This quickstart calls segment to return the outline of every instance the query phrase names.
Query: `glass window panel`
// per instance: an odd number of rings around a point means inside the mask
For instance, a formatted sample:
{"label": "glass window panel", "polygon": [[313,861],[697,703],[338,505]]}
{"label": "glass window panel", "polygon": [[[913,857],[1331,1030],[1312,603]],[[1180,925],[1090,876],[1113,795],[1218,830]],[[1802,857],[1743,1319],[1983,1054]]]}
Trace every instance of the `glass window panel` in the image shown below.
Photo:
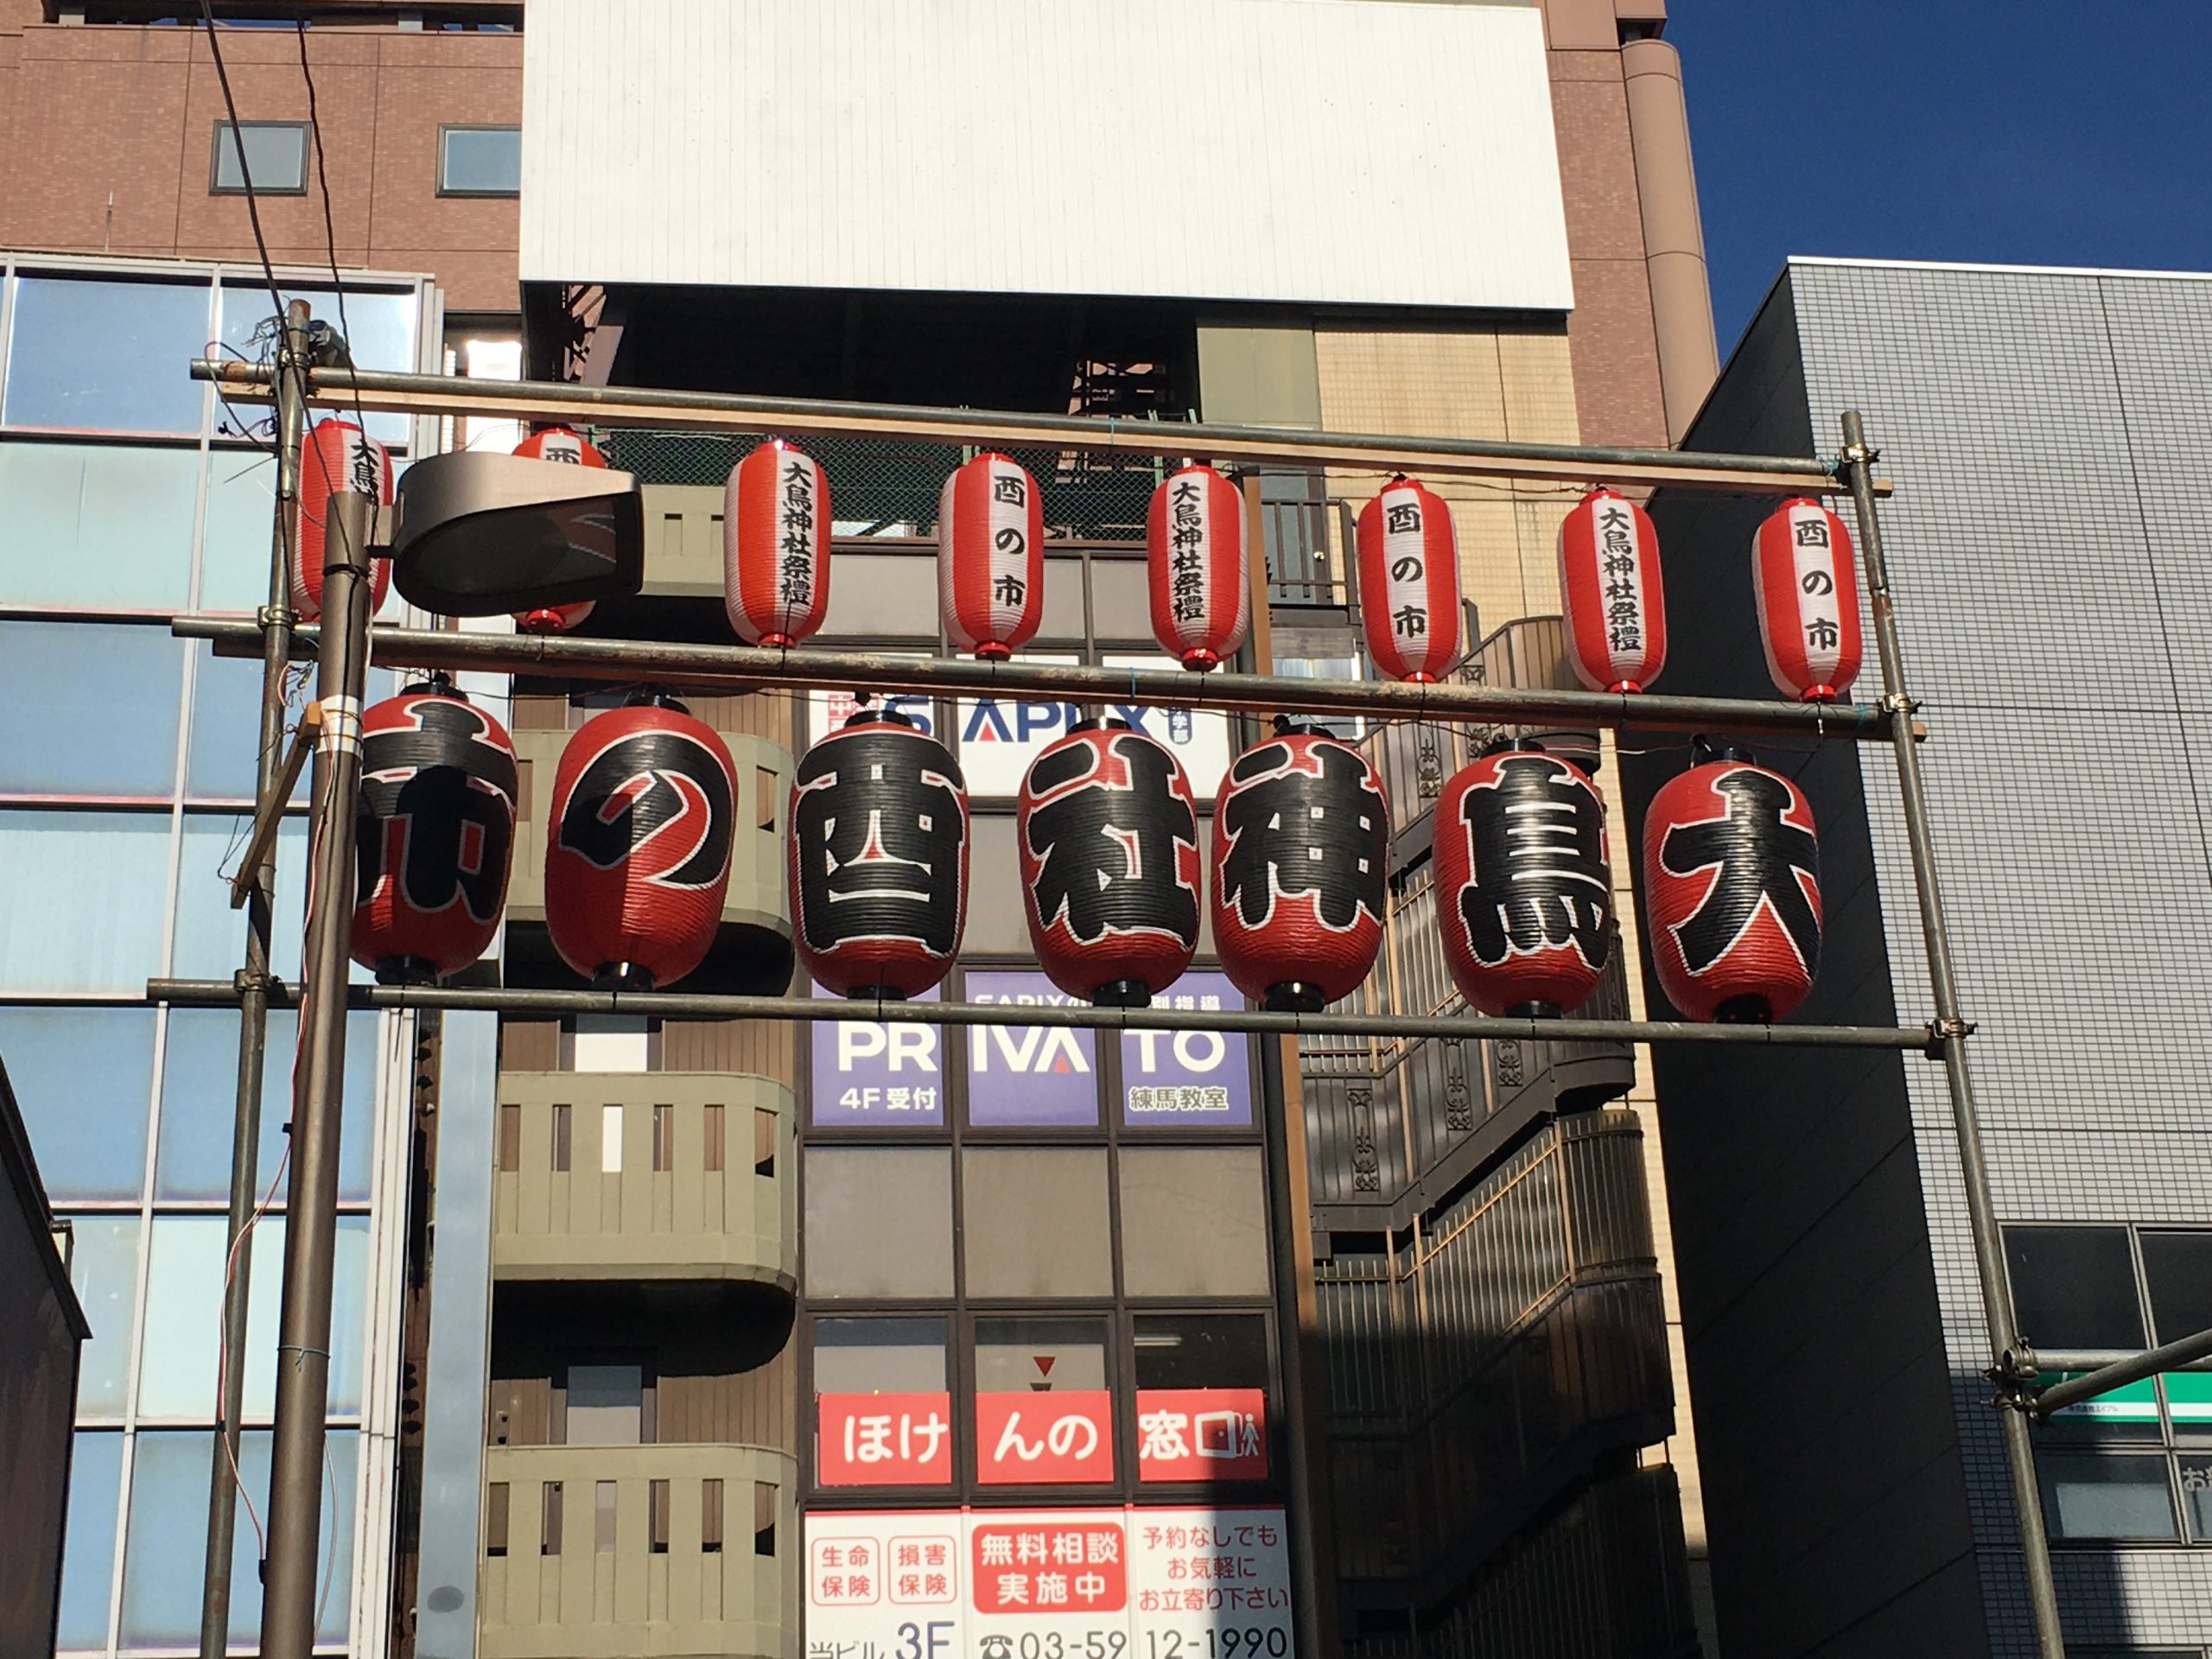
{"label": "glass window panel", "polygon": [[2103,1456],[2079,1453],[2044,1453],[2037,1458],[2046,1521],[2052,1538],[2171,1539],[2177,1531],[2166,1460],[2162,1456]]}
{"label": "glass window panel", "polygon": [[[279,289],[287,302],[296,298],[308,301],[313,318],[344,331],[355,366],[365,370],[410,372],[417,368],[417,299],[414,291],[376,290],[349,286],[345,289],[342,321],[337,290],[329,285],[285,285]],[[219,340],[234,352],[257,361],[264,354],[264,343],[256,340],[256,331],[275,318],[266,284],[234,280],[223,284]],[[365,430],[388,446],[404,446],[409,439],[410,418],[401,414],[369,412]],[[265,515],[262,520],[264,555],[269,521]],[[265,599],[266,561],[260,587]]]}
{"label": "glass window panel", "polygon": [[817,1393],[887,1393],[940,1391],[947,1388],[945,1323],[941,1319],[834,1318],[817,1319],[813,1325],[814,1386]]}
{"label": "glass window panel", "polygon": [[[159,626],[0,621],[0,791],[69,795],[169,798],[175,780],[176,724],[181,699],[182,643]],[[124,717],[88,723],[103,709],[123,712]]]}
{"label": "glass window panel", "polygon": [[15,425],[163,434],[195,434],[200,428],[204,388],[189,378],[188,363],[206,353],[210,297],[208,284],[22,276],[17,283],[2,420]]}
{"label": "glass window panel", "polygon": [[79,1216],[73,1217],[72,1284],[92,1333],[81,1352],[77,1409],[79,1418],[120,1417],[125,1409],[142,1224],[137,1216],[118,1217]]}
{"label": "glass window panel", "polygon": [[979,1393],[1103,1389],[1108,1388],[1106,1325],[1103,1319],[1007,1319],[986,1318],[976,1320],[975,1386]]}
{"label": "glass window panel", "polygon": [[[138,1410],[141,1419],[213,1419],[220,1344],[219,1318],[226,1252],[227,1221],[222,1215],[159,1217],[154,1221],[149,1270],[148,1312],[140,1370]],[[343,1415],[359,1412],[361,1395],[361,1347],[368,1238],[366,1217],[344,1216],[338,1219],[332,1329],[329,1411]],[[258,1223],[252,1235],[245,1402],[248,1417],[267,1417],[273,1410],[284,1229],[283,1217],[271,1213]]]}
{"label": "glass window panel", "polygon": [[519,194],[520,187],[520,136],[518,127],[506,126],[449,127],[442,130],[438,186],[441,194]]}
{"label": "glass window panel", "polygon": [[1265,1388],[1268,1382],[1269,1363],[1264,1320],[1257,1315],[1230,1316],[1163,1314],[1137,1316],[1134,1321],[1135,1382],[1138,1389]]}
{"label": "glass window panel", "polygon": [[2164,1345],[2212,1327],[2212,1231],[2145,1232],[2139,1238],[2155,1333],[2152,1342]]}
{"label": "glass window panel", "polygon": [[[177,976],[230,979],[244,958],[245,912],[229,907],[229,880],[250,831],[250,812],[186,815],[178,877],[172,970]],[[304,901],[306,820],[293,817],[278,830],[276,887],[272,939],[272,971],[287,981],[298,978]]]}
{"label": "glass window panel", "polygon": [[1261,1295],[1268,1289],[1267,1236],[1260,1154],[1256,1147],[1126,1147],[1121,1156],[1121,1194],[1125,1286],[1129,1296]]}
{"label": "glass window panel", "polygon": [[806,1284],[810,1296],[924,1297],[949,1295],[952,1289],[952,1221],[950,1154],[942,1149],[816,1147],[806,1160]]}
{"label": "glass window panel", "polygon": [[2190,1539],[2198,1543],[2212,1542],[2212,1460],[2202,1457],[2185,1457],[2179,1459],[2179,1472]]}
{"label": "glass window panel", "polygon": [[964,1256],[969,1294],[975,1297],[1111,1296],[1113,1254],[1103,1147],[968,1149],[963,1155]]}
{"label": "glass window panel", "polygon": [[[255,794],[261,700],[262,665],[257,659],[215,658],[210,645],[197,645],[186,792],[192,798],[250,801]],[[307,798],[308,775],[304,767],[291,798],[302,804]]]}
{"label": "glass window panel", "polygon": [[2145,1342],[2134,1272],[2126,1230],[2117,1227],[2009,1226],[2004,1233],[2018,1327],[2024,1338],[2037,1347],[2050,1349],[2140,1349]]}
{"label": "glass window panel", "polygon": [[645,1379],[643,1368],[636,1364],[572,1364],[567,1368],[565,1443],[570,1445],[606,1446],[640,1444],[644,1439]]}
{"label": "glass window panel", "polygon": [[[973,1027],[966,1031],[969,1123],[978,1127],[1047,1126],[1070,1128],[1095,1126],[1098,1122],[1096,1032],[1086,1029],[1035,1027]],[[969,971],[965,979],[967,997],[972,1001],[1058,1006],[1075,1001],[1041,973]]]}
{"label": "glass window panel", "polygon": [[308,132],[305,124],[285,122],[230,122],[225,119],[213,124],[213,194],[245,194],[249,178],[254,193],[302,194],[305,188]]}
{"label": "glass window panel", "polygon": [[56,1641],[57,1652],[105,1649],[107,1642],[116,1526],[118,1510],[123,1436],[120,1432],[79,1432],[73,1440]]}
{"label": "glass window panel", "polygon": [[[210,454],[203,529],[200,601],[202,610],[251,613],[267,602],[274,522],[276,462],[270,454],[256,450],[220,448]],[[241,415],[251,419],[253,411],[241,408]]]}
{"label": "glass window panel", "polygon": [[[168,1029],[155,1185],[156,1201],[223,1201],[228,1199],[240,1015],[229,1009],[172,1009]],[[339,1188],[340,1201],[365,1201],[369,1195],[372,1130],[375,1119],[381,1017],[370,1010],[348,1013]],[[268,1018],[256,1188],[265,1191],[285,1146],[291,1105],[298,1015],[291,1010],[271,1010]],[[275,1203],[281,1209],[287,1196],[280,1187]]]}
{"label": "glass window panel", "polygon": [[[1252,1085],[1247,1039],[1241,1033],[1204,1031],[1169,1032],[1124,1032],[1120,1038],[1122,1118],[1127,1126],[1175,1129],[1248,1127],[1252,1123]],[[1208,1011],[1243,1008],[1245,1001],[1224,974],[1198,970],[1182,976],[1167,993],[1155,999],[1155,1006]]]}
{"label": "glass window panel", "polygon": [[[167,888],[169,817],[167,812],[0,810],[0,990],[143,993],[145,979],[159,972],[162,915]],[[234,962],[219,970],[227,979]]]}
{"label": "glass window panel", "polygon": [[[137,1440],[132,1478],[120,1637],[122,1649],[196,1649],[204,1579],[208,1482],[216,1441],[207,1430],[143,1432]],[[350,1619],[350,1582],[359,1446],[358,1431],[334,1428],[328,1435],[323,1500],[326,1520],[317,1581],[330,1583],[317,1633],[317,1645],[342,1645]],[[255,1531],[241,1512],[233,1553],[230,1642],[251,1647],[258,1636],[262,1604]],[[249,1431],[241,1437],[240,1483],[257,1511],[265,1517],[270,1438],[267,1431]]]}
{"label": "glass window panel", "polygon": [[153,1008],[0,1007],[0,1047],[49,1199],[58,1204],[92,1200],[137,1199],[142,1188],[156,1019]]}
{"label": "glass window panel", "polygon": [[[0,537],[0,588],[12,603],[175,610],[188,601],[194,522],[200,465],[197,450],[16,442],[0,444],[0,503],[5,506],[8,532]],[[264,510],[263,588],[265,599],[268,517]]]}

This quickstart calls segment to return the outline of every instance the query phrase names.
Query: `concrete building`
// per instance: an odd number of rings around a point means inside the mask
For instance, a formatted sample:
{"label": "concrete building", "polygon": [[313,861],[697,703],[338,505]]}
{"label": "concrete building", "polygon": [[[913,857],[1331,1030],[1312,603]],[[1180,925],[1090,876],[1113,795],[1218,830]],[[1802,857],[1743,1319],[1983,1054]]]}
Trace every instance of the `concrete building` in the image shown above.
{"label": "concrete building", "polygon": [[[2022,1337],[2042,1350],[2134,1349],[2212,1325],[2212,1210],[2205,1200],[2204,1034],[2194,967],[2207,906],[2196,639],[2212,548],[2204,533],[2212,283],[2199,276],[1794,259],[1781,275],[1689,432],[1697,448],[1797,455],[1838,446],[1840,411],[1859,408],[1897,490],[1882,513],[1910,692],[1925,706],[1927,779],[1993,1190]],[[1990,1359],[1941,1069],[1915,1058],[1866,1057],[1815,1068],[1676,1051],[1656,1057],[1656,1075],[1721,1641],[1732,1653],[2031,1655],[2014,1515],[1984,1370]],[[2177,1373],[2036,1431],[2037,1456],[2069,1654],[2200,1655],[2212,1649],[2205,1378]],[[1765,753],[1807,790],[1820,828],[1826,934],[1808,1021],[1915,1022],[1933,1012],[1893,772],[1885,753]],[[1748,569],[1757,504],[1658,493],[1651,507],[1665,543],[1673,643],[1666,690],[1718,695],[1766,695]],[[1631,812],[1683,761],[1680,741],[1653,737],[1626,768]]]}

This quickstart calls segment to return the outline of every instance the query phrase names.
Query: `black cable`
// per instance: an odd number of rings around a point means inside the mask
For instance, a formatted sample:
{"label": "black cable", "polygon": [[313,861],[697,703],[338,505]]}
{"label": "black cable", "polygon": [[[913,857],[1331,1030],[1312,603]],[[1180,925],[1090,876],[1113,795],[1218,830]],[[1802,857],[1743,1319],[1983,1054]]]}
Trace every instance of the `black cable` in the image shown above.
{"label": "black cable", "polygon": [[218,39],[218,30],[209,0],[199,0],[199,9],[207,31],[238,159],[239,173],[254,241],[280,325],[286,308],[267,249],[233,95]]}
{"label": "black cable", "polygon": [[[346,311],[343,278],[340,273],[335,248],[334,226],[322,138],[318,121],[316,91],[310,67],[308,44],[308,27],[304,12],[296,14],[296,28],[300,64],[307,97],[308,123],[313,146],[326,238],[326,251],[336,297],[340,332],[345,337],[349,357],[353,345]],[[367,426],[356,378],[352,387],[357,423],[365,437]],[[349,378],[353,372],[348,365]]]}

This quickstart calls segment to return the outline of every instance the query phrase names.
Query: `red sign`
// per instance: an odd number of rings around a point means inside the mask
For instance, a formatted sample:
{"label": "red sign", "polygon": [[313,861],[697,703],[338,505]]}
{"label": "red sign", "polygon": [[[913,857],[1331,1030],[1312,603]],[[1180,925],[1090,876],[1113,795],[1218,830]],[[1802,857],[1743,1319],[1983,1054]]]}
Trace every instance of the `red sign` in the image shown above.
{"label": "red sign", "polygon": [[1128,1601],[1125,1532],[1122,1524],[1089,1521],[994,1524],[977,1520],[972,1532],[974,1602],[979,1612],[1111,1611],[1122,1609]]}
{"label": "red sign", "polygon": [[1139,1478],[1144,1482],[1208,1482],[1262,1479],[1268,1473],[1266,1398],[1262,1389],[1138,1390]]}
{"label": "red sign", "polygon": [[950,1395],[925,1393],[825,1393],[818,1395],[817,1480],[824,1486],[944,1484],[952,1479]]}
{"label": "red sign", "polygon": [[1111,1395],[1106,1390],[982,1392],[976,1395],[977,1480],[985,1484],[1087,1484],[1109,1482],[1114,1478]]}

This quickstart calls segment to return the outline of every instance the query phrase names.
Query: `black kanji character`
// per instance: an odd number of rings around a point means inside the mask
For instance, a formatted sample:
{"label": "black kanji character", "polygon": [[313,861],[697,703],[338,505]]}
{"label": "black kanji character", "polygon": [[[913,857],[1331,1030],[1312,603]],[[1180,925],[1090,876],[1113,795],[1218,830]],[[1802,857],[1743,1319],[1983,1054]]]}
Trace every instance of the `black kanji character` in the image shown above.
{"label": "black kanji character", "polygon": [[[484,714],[468,704],[442,698],[423,701],[413,709],[416,726],[369,733],[361,742],[360,808],[356,819],[356,903],[369,899],[384,877],[391,876],[408,906],[427,914],[443,911],[458,899],[480,923],[497,916],[504,901],[518,785],[516,760],[485,741],[490,728]],[[438,738],[464,739],[448,759]],[[426,753],[435,748],[437,760],[425,765]]]}
{"label": "black kanji character", "polygon": [[960,912],[958,870],[967,826],[958,771],[935,743],[864,732],[816,746],[800,763],[791,828],[806,938],[817,950],[861,938],[912,938],[934,955],[949,956],[955,947]]}
{"label": "black kanji character", "polygon": [[1496,784],[1468,790],[1461,798],[1459,816],[1471,852],[1471,881],[1457,899],[1477,961],[1495,967],[1515,954],[1571,944],[1591,968],[1603,968],[1609,954],[1611,874],[1604,856],[1602,810],[1592,789],[1564,762],[1550,755],[1531,753],[1502,755]]}
{"label": "black kanji character", "polygon": [[[1028,852],[1039,866],[1030,886],[1038,916],[1046,926],[1060,918],[1071,938],[1084,944],[1097,943],[1109,931],[1154,931],[1195,942],[1198,925],[1198,889],[1183,872],[1186,861],[1195,876],[1198,842],[1195,809],[1171,788],[1174,760],[1166,750],[1130,733],[1109,735],[1104,760],[1086,744],[1075,744],[1040,759],[1029,772],[1028,789],[1041,800],[1025,820]],[[1109,761],[1117,760],[1127,782],[1115,780]],[[1099,775],[1068,788],[1091,770],[1096,761]]]}
{"label": "black kanji character", "polygon": [[[1233,789],[1219,809],[1221,832],[1231,839],[1220,867],[1220,891],[1232,899],[1244,926],[1257,929],[1272,913],[1275,895],[1314,894],[1322,924],[1338,931],[1351,927],[1362,912],[1380,923],[1385,881],[1382,839],[1387,832],[1382,802],[1357,753],[1333,744],[1314,744],[1307,753],[1321,765],[1320,775],[1289,769],[1293,753],[1287,743],[1268,743],[1249,751],[1234,763],[1229,779]],[[1331,813],[1357,814],[1355,823],[1331,822]]]}
{"label": "black kanji character", "polygon": [[1726,772],[1712,785],[1728,802],[1725,817],[1668,827],[1661,848],[1661,867],[1669,874],[1684,877],[1718,867],[1718,874],[1697,909],[1673,929],[1689,972],[1702,974],[1731,949],[1751,922],[1763,899],[1770,906],[1809,976],[1817,971],[1821,925],[1797,875],[1799,871],[1818,881],[1818,848],[1813,833],[1783,821],[1793,798],[1784,781],[1754,767]]}

